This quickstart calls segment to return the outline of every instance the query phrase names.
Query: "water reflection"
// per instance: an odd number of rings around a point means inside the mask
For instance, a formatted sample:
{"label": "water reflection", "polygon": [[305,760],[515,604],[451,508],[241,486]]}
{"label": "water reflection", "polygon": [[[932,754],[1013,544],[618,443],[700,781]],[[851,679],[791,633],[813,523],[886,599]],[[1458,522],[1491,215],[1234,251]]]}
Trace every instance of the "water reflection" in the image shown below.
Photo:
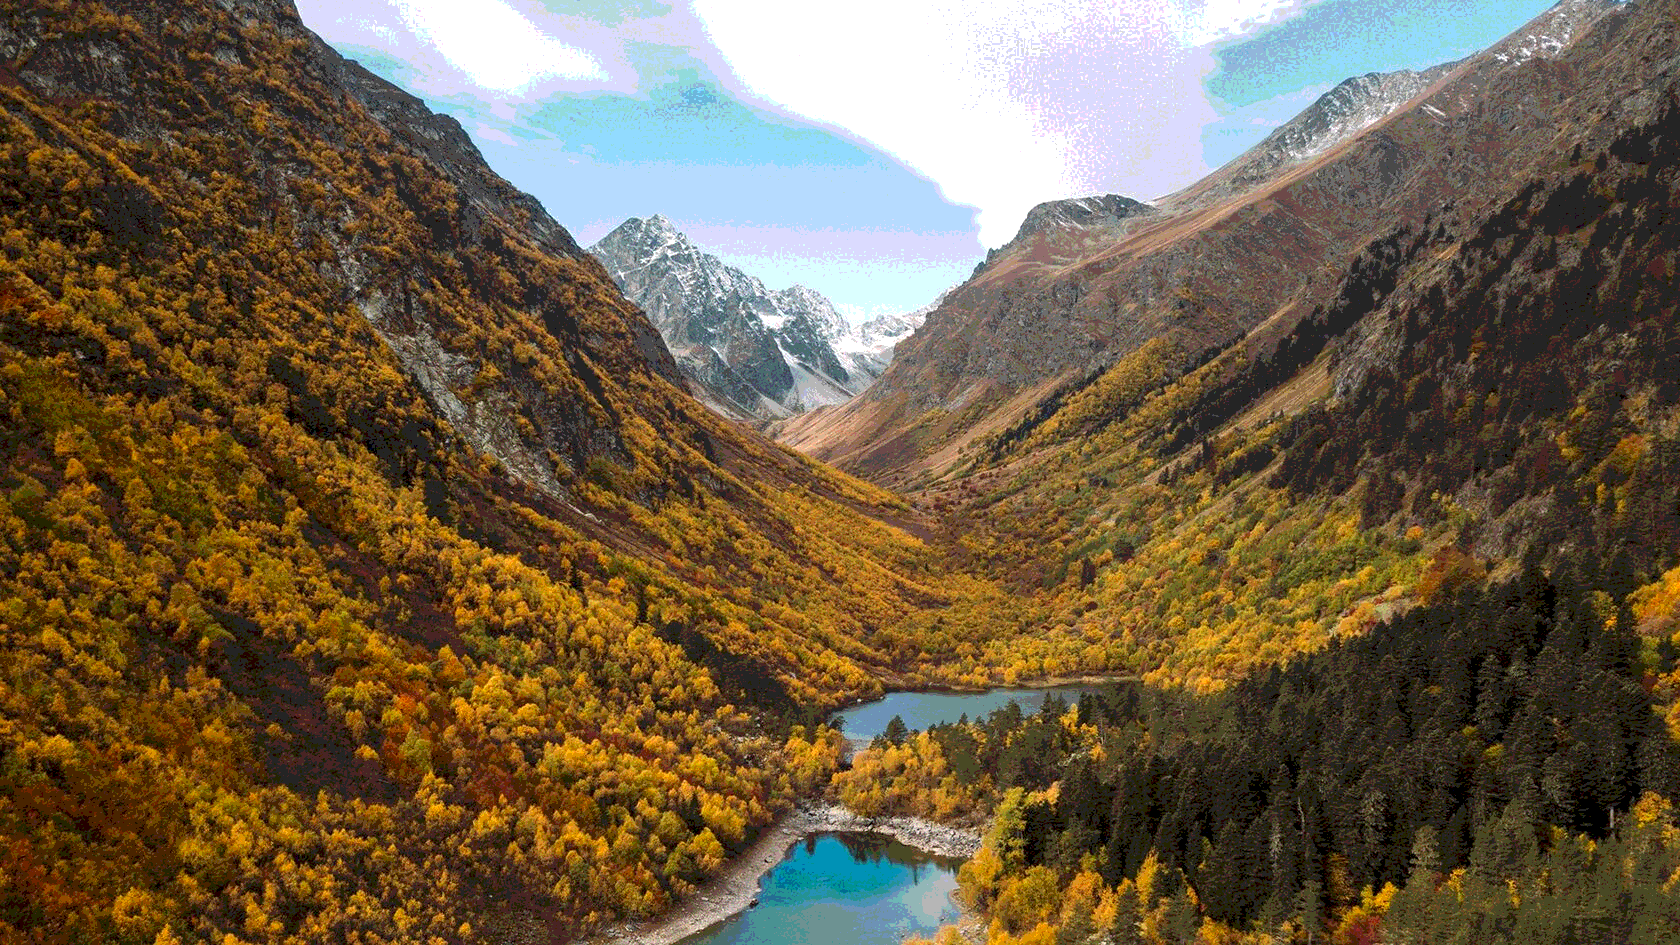
{"label": "water reflection", "polygon": [[954,921],[960,914],[951,899],[958,860],[934,857],[886,837],[864,834],[828,834],[810,837],[793,847],[787,858],[765,877],[757,907],[686,940],[683,945],[896,945],[910,935],[930,935],[942,924]]}

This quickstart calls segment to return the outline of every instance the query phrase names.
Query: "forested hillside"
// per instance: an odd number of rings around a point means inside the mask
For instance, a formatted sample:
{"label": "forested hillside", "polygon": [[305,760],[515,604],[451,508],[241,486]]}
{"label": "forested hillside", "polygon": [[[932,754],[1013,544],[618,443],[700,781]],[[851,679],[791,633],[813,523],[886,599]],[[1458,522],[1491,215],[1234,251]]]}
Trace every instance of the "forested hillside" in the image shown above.
{"label": "forested hillside", "polygon": [[486,169],[460,128],[330,51],[280,2],[158,4],[64,1],[9,4],[0,17],[0,729],[0,937],[10,941],[485,941],[574,932],[612,917],[652,913],[692,888],[834,763],[838,744],[798,725],[897,671],[913,680],[941,654],[905,644],[907,614],[992,594],[982,582],[952,576],[912,533],[921,517],[900,500],[783,452],[713,417],[683,393],[653,329],[542,209]]}
{"label": "forested hillside", "polygon": [[974,564],[1042,604],[1049,631],[989,652],[1024,676],[1134,667],[1146,682],[1112,699],[938,730],[868,751],[834,781],[839,795],[882,811],[996,810],[995,834],[964,880],[994,919],[990,942],[1311,942],[1673,942],[1680,878],[1675,813],[1680,641],[1680,405],[1673,207],[1680,188],[1680,120],[1673,3],[1638,3],[1586,40],[1628,62],[1655,63],[1640,93],[1604,112],[1588,139],[1486,203],[1450,203],[1367,244],[1307,318],[1192,357],[1200,366],[1177,379],[1149,347],[1070,386],[971,454],[966,472],[927,493]]}
{"label": "forested hillside", "polygon": [[[1130,667],[1164,680],[1208,685],[1372,624],[1466,575],[1513,565],[1532,549],[1550,565],[1596,555],[1614,579],[1604,590],[1618,599],[1673,566],[1680,526],[1675,459],[1680,393],[1673,376],[1676,243],[1669,220],[1675,183],[1674,76],[1670,70],[1612,118],[1625,126],[1595,150],[1576,148],[1547,173],[1511,182],[1505,197],[1482,208],[1445,204],[1417,225],[1401,225],[1362,248],[1321,305],[1291,327],[1197,354],[1201,367],[1175,379],[1157,342],[1048,399],[1043,409],[980,444],[964,473],[924,494],[930,507],[947,511],[956,542],[983,569],[1044,604],[1052,631],[991,651],[1024,677]],[[1606,41],[1626,45],[1629,59],[1673,43],[1672,26],[1649,4]]]}
{"label": "forested hillside", "polygon": [[[901,747],[879,746],[861,760],[912,806],[958,788],[997,799],[988,847],[964,869],[964,887],[994,920],[989,942],[1085,942],[1100,934],[1115,942],[1271,942],[1325,937],[1335,942],[1669,942],[1680,940],[1680,849],[1671,799],[1680,789],[1680,749],[1654,710],[1648,680],[1674,663],[1675,647],[1639,641],[1629,612],[1606,615],[1599,574],[1570,572],[1551,579],[1532,567],[1510,582],[1465,591],[1303,659],[1259,673],[1209,698],[1131,684],[1068,705],[1050,699],[1035,716],[1001,711],[979,724],[942,726]],[[950,772],[943,789],[924,775],[935,768]]]}

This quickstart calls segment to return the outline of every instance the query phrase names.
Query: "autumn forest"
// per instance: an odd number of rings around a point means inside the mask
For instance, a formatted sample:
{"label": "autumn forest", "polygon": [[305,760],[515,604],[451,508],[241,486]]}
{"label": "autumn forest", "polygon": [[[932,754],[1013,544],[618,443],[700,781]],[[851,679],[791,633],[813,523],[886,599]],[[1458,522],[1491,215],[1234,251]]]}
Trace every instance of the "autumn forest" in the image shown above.
{"label": "autumn forest", "polygon": [[[0,943],[566,942],[682,903],[800,799],[824,797],[863,814],[904,814],[985,831],[985,847],[962,868],[962,891],[988,943],[1680,942],[1680,327],[1674,278],[1680,267],[1680,101],[1666,72],[1641,112],[1615,116],[1501,193],[1388,225],[1331,274],[1323,302],[1263,340],[1156,338],[1057,385],[1037,407],[978,440],[943,477],[895,492],[807,458],[700,406],[649,323],[542,207],[487,168],[460,127],[330,50],[283,0],[24,0],[0,9]],[[850,756],[829,712],[892,689],[1029,684],[1067,677],[1117,680],[1083,699],[886,737]],[[1614,40],[1651,53],[1673,48],[1673,4],[1649,0]],[[1277,392],[1319,391],[1286,410]]]}

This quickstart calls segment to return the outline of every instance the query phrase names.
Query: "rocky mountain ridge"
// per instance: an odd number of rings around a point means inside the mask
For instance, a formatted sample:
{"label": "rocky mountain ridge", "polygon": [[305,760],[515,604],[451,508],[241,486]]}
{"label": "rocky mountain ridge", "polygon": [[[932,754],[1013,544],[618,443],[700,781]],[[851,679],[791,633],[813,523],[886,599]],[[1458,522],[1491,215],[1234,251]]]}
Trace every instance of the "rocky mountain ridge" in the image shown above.
{"label": "rocky mountain ridge", "polygon": [[1201,191],[1203,200],[1240,193],[1264,182],[1281,169],[1297,165],[1354,136],[1389,115],[1455,69],[1460,63],[1450,62],[1420,71],[1402,70],[1386,73],[1374,72],[1344,80],[1216,173],[1218,185]]}
{"label": "rocky mountain ridge", "polygon": [[729,416],[768,421],[814,408],[844,402],[868,387],[889,360],[897,326],[880,320],[852,329],[824,296],[804,286],[772,291],[757,279],[700,250],[665,217],[629,219],[590,248],[627,296],[645,310],[703,401]]}
{"label": "rocky mountain ridge", "polygon": [[[1322,150],[1289,164],[1278,151],[1259,163],[1272,169],[1248,187],[1231,184],[1241,162],[1161,201],[1165,211],[1139,218],[1116,237],[1084,228],[1051,231],[992,261],[951,293],[870,390],[850,403],[793,419],[779,428],[781,442],[851,470],[897,484],[926,481],[954,469],[976,442],[1044,409],[1062,391],[1158,339],[1173,374],[1236,342],[1261,349],[1322,301],[1328,286],[1316,274],[1345,265],[1353,251],[1398,222],[1417,221],[1445,202],[1484,203],[1557,151],[1560,131],[1590,141],[1607,113],[1644,81],[1638,69],[1617,62],[1595,77],[1603,45],[1578,51],[1577,41],[1623,7],[1614,0],[1564,0],[1501,43],[1458,64],[1396,110],[1359,129],[1354,128],[1425,78],[1349,85],[1293,122],[1299,140]],[[1352,91],[1391,90],[1351,110]],[[1324,148],[1338,128],[1354,136]]]}
{"label": "rocky mountain ridge", "polygon": [[1032,208],[1025,217],[1015,236],[1003,246],[989,250],[985,259],[976,267],[973,276],[977,276],[997,259],[1023,250],[1034,239],[1054,233],[1073,231],[1090,231],[1091,236],[1117,237],[1125,231],[1129,222],[1156,212],[1156,208],[1131,198],[1113,193],[1043,202]]}

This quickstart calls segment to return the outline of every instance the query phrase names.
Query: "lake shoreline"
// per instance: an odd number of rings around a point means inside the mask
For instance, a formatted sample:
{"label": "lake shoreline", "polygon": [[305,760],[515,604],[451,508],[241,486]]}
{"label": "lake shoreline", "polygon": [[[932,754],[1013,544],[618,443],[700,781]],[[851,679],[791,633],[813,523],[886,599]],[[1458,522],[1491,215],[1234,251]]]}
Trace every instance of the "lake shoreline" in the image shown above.
{"label": "lake shoreline", "polygon": [[884,835],[935,856],[966,860],[979,850],[982,840],[979,831],[950,827],[920,818],[899,816],[865,817],[832,803],[804,801],[776,821],[747,850],[733,860],[692,895],[658,918],[616,924],[581,940],[579,945],[672,945],[748,909],[759,894],[762,878],[782,862],[794,845],[811,836],[832,833],[867,833]]}
{"label": "lake shoreline", "polygon": [[1120,675],[1089,674],[1081,675],[1040,677],[1011,683],[1001,682],[981,686],[949,683],[932,683],[891,688],[880,695],[853,699],[834,708],[830,716],[898,694],[931,694],[974,695],[1000,690],[1046,690],[1072,686],[1098,686],[1111,683],[1141,683],[1143,676],[1135,674]]}

